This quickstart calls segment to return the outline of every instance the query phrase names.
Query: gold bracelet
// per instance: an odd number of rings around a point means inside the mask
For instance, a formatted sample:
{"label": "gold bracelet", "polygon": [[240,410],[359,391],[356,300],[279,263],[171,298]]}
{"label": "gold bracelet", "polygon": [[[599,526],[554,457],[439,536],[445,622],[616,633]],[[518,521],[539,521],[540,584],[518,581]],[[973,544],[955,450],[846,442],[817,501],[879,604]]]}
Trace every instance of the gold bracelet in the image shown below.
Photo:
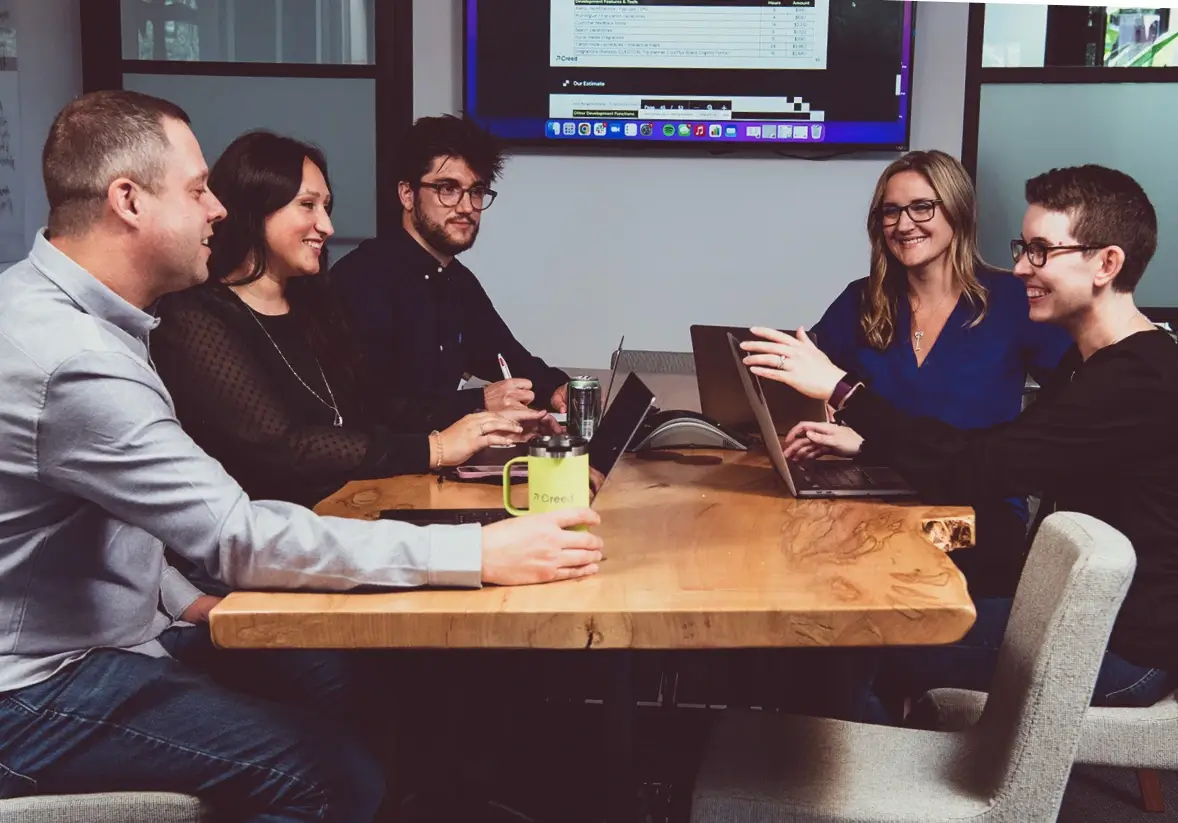
{"label": "gold bracelet", "polygon": [[438,455],[435,467],[435,469],[441,469],[444,462],[444,451],[442,438],[440,432],[434,429],[430,434],[430,438],[436,438],[435,443],[436,441]]}

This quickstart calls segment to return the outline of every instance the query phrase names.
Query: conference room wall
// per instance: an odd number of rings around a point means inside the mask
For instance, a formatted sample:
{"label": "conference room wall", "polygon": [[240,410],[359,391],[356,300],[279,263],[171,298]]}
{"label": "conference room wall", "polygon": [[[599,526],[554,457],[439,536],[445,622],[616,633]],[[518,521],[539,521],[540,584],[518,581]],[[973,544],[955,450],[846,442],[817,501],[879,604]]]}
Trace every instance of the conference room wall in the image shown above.
{"label": "conference room wall", "polygon": [[319,145],[326,153],[335,202],[333,222],[336,233],[329,244],[331,259],[336,259],[376,232],[375,139],[375,80],[366,79],[240,77],[146,74],[125,74],[123,87],[172,100],[186,110],[192,119],[192,126],[210,166],[234,138],[250,129],[265,128]]}
{"label": "conference room wall", "polygon": [[1178,192],[1173,184],[1178,178],[1178,156],[1173,148],[1173,136],[1178,130],[1178,83],[1146,83],[1138,84],[991,84],[982,86],[978,157],[979,230],[983,253],[992,261],[1009,265],[1009,239],[1018,236],[1025,207],[1024,180],[1051,167],[1093,163],[1116,167],[1137,178],[1156,207],[1161,228],[1157,254],[1137,292],[1139,306],[1178,306],[1178,240],[1171,229],[1178,224]]}
{"label": "conference room wall", "polygon": [[[16,117],[10,112],[6,112],[10,130],[14,123],[19,123],[18,140],[17,173],[22,189],[13,192],[22,201],[25,246],[32,246],[37,231],[45,225],[48,207],[41,171],[40,154],[49,128],[58,111],[82,91],[80,27],[77,0],[11,0],[9,7],[16,23],[19,78],[19,104]],[[0,263],[1,272],[11,263]]]}
{"label": "conference room wall", "polygon": [[[630,348],[689,350],[687,327],[693,322],[811,324],[848,281],[863,275],[869,250],[862,225],[871,188],[891,155],[842,158],[822,162],[769,158],[567,156],[522,154],[509,163],[501,199],[487,215],[484,234],[467,258],[519,338],[552,361],[575,366],[602,367],[623,332]],[[375,142],[370,81],[129,75],[126,86],[167,96],[189,109],[210,162],[238,132],[260,124],[312,140],[328,150],[338,201],[337,230],[350,240],[332,250],[337,258],[356,239],[375,232]],[[967,10],[966,4],[921,2],[918,15],[913,146],[960,151]],[[460,110],[461,8],[459,0],[414,0],[416,114]],[[80,90],[80,77],[63,79],[79,61],[75,0],[18,0],[36,10],[42,26],[23,25],[22,70],[37,53],[57,62],[39,75],[46,83],[21,95],[50,112],[36,135],[26,132],[25,146],[39,147],[52,114]],[[45,208],[32,205],[34,186],[30,185],[27,223],[42,225]],[[40,189],[35,153],[25,152],[26,175]]]}
{"label": "conference room wall", "polygon": [[[554,363],[601,368],[624,333],[627,348],[690,351],[690,323],[811,325],[848,282],[866,274],[869,251],[864,225],[868,203],[877,177],[894,155],[837,158],[823,162],[779,158],[604,156],[519,153],[508,163],[495,206],[486,213],[477,245],[462,257],[480,279],[520,341]],[[917,15],[912,143],[914,148],[940,148],[958,155],[961,146],[968,3],[920,2]],[[461,109],[461,0],[414,0],[415,114],[420,116]]]}

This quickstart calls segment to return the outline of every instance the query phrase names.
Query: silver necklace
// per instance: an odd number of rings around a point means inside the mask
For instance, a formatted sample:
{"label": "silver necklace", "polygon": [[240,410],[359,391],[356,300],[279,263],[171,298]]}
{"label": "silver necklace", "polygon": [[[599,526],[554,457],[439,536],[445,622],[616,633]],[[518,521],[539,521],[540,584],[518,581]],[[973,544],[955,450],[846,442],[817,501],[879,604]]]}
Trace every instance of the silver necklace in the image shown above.
{"label": "silver necklace", "polygon": [[[914,330],[914,339],[915,341],[914,352],[921,352],[921,342],[926,333],[922,330],[918,328]],[[952,293],[950,292],[945,294],[929,314],[930,319],[941,307]],[[914,306],[911,313],[913,320],[913,326],[915,326],[917,318],[917,311]]]}
{"label": "silver necklace", "polygon": [[272,344],[290,371],[309,393],[325,406],[332,410],[335,415],[333,426],[338,428],[343,426],[344,421],[336,403],[332,390],[319,362],[312,353],[312,358],[315,362],[327,391],[330,402],[325,400],[305,382],[289,362],[277,344],[251,309],[247,306],[247,311]]}

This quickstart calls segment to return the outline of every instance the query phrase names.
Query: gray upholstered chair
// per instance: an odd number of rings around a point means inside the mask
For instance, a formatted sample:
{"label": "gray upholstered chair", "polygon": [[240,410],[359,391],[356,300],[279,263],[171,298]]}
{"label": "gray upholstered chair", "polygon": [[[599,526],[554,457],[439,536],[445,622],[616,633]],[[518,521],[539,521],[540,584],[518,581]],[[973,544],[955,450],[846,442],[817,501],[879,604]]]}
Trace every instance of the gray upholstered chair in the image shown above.
{"label": "gray upholstered chair", "polygon": [[616,368],[621,372],[636,372],[642,374],[678,374],[695,375],[694,355],[690,352],[682,352],[651,350],[633,350],[623,349],[620,354],[616,352],[611,356],[611,368]]}
{"label": "gray upholstered chair", "polygon": [[176,794],[152,792],[129,792],[73,795],[41,796],[0,800],[0,820],[4,823],[213,823],[213,818],[207,808],[195,798]]}
{"label": "gray upholstered chair", "polygon": [[[1143,807],[1150,812],[1165,812],[1165,805],[1156,770],[1178,771],[1178,695],[1172,694],[1153,706],[1145,708],[1122,708],[1092,707],[1086,712],[1075,762],[1081,764],[1137,769]],[[950,731],[964,728],[978,722],[986,701],[986,693],[959,689],[937,689],[924,696],[916,707],[922,725]]]}
{"label": "gray upholstered chair", "polygon": [[1101,521],[1079,514],[1059,513],[1045,519],[1027,561],[999,657],[992,694],[977,724],[955,732],[924,731],[755,712],[727,713],[717,719],[693,795],[692,822],[799,823],[811,821],[968,821],[978,823],[1055,821],[1080,737],[1081,726],[1108,636],[1135,569],[1135,555],[1125,537]]}
{"label": "gray upholstered chair", "polygon": [[[1178,771],[1178,695],[1172,694],[1155,705],[1145,708],[1122,708],[1092,707],[1086,712],[1075,760],[1079,764],[1137,769],[1143,805],[1148,812],[1164,812],[1165,804],[1155,770]],[[916,707],[921,724],[945,730],[962,729],[976,723],[986,703],[986,693],[956,689],[936,689],[924,696]]]}

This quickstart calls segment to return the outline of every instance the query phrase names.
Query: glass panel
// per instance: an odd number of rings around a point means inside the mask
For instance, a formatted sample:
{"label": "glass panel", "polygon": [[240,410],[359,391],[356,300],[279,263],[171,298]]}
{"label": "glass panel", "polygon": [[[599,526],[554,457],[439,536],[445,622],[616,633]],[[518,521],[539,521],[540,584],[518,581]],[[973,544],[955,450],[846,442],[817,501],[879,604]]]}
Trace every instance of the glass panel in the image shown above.
{"label": "glass panel", "polygon": [[5,9],[0,11],[0,71],[15,70],[16,66],[17,52],[14,20],[11,12]]}
{"label": "glass panel", "polygon": [[121,0],[124,60],[140,60],[291,63],[308,64],[373,64],[375,60],[375,0]]}
{"label": "glass panel", "polygon": [[1146,68],[1178,65],[1178,19],[1171,23],[1174,8],[1053,6],[989,3],[986,7],[985,27],[983,41],[983,67],[1101,66]]}
{"label": "glass panel", "polygon": [[983,67],[1043,67],[1047,29],[1048,6],[1005,3],[987,3],[985,13],[985,24],[983,40]]}
{"label": "glass panel", "polygon": [[1107,21],[1104,56],[1104,65],[1111,66],[1150,67],[1178,66],[1178,28],[1171,22],[1172,8],[1142,8],[1108,7],[1107,12]]}
{"label": "glass panel", "polygon": [[[1062,84],[1000,83],[982,85],[979,118],[977,181],[979,240],[984,258],[995,265],[1010,267],[1009,240],[1019,235],[1026,207],[1024,188],[1026,179],[1052,168],[1094,162],[1113,166],[1136,178],[1152,201],[1161,227],[1178,226],[1178,189],[1171,184],[1175,152],[1172,136],[1178,131],[1178,83],[1068,83]],[[1160,230],[1157,251],[1135,294],[1137,304],[1145,306],[1178,306],[1178,232]],[[1011,124],[1031,122],[1032,127],[1014,128]],[[1094,112],[1116,113],[1109,116],[1093,116]]]}
{"label": "glass panel", "polygon": [[126,73],[123,87],[171,100],[187,111],[207,162],[212,165],[231,141],[244,132],[262,127],[320,146],[326,155],[335,203],[332,217],[336,233],[329,244],[333,261],[376,232],[376,101],[375,80],[368,78],[312,78],[209,76]]}

